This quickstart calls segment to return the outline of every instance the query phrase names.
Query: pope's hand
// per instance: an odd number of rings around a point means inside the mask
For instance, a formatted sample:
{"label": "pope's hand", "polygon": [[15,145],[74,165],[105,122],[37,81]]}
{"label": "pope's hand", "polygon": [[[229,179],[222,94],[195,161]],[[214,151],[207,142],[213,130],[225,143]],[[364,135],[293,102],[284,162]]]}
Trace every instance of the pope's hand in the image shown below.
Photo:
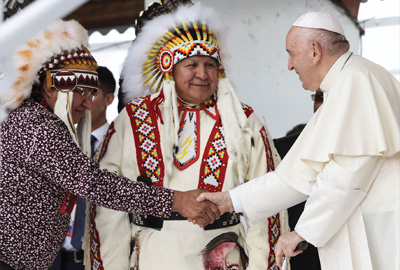
{"label": "pope's hand", "polygon": [[184,192],[178,191],[174,191],[174,198],[172,206],[172,211],[178,212],[183,216],[187,218],[191,222],[198,225],[202,228],[209,224],[213,223],[217,219],[219,218],[221,214],[218,208],[213,203],[206,201],[201,202],[197,202],[196,199],[204,190],[192,190]]}
{"label": "pope's hand", "polygon": [[206,200],[211,202],[217,206],[221,215],[226,212],[233,212],[234,208],[232,202],[229,192],[225,191],[227,192],[221,192],[211,193],[205,192],[201,194],[196,198],[197,202],[202,202],[206,201]]}
{"label": "pope's hand", "polygon": [[287,257],[289,258],[297,255],[303,252],[303,250],[296,250],[297,246],[301,242],[305,240],[294,231],[291,232],[283,235],[279,237],[278,241],[275,247],[275,251],[276,261],[277,264],[280,269],[282,268],[282,258]]}

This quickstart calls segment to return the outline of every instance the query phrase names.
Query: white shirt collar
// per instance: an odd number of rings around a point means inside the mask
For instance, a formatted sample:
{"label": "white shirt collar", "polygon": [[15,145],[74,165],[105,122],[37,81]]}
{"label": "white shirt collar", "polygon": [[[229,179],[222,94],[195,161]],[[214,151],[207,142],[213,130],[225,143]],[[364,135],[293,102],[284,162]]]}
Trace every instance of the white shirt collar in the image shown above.
{"label": "white shirt collar", "polygon": [[100,142],[102,141],[104,135],[107,131],[109,126],[109,124],[107,121],[106,123],[92,132],[91,134],[96,137],[97,141]]}

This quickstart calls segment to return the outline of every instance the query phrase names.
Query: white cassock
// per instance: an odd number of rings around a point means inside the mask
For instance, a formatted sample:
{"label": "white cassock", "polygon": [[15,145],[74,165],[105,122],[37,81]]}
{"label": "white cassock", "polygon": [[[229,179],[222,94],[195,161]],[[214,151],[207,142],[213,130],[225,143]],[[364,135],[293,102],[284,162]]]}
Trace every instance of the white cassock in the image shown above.
{"label": "white cassock", "polygon": [[322,269],[400,270],[400,86],[398,81],[389,73],[381,67],[348,51],[340,57],[323,80],[320,87],[324,94],[324,103],[313,116],[294,145],[275,171],[236,188],[235,189],[249,223],[256,223],[261,219],[308,198],[304,211],[295,228],[297,233],[318,248]]}

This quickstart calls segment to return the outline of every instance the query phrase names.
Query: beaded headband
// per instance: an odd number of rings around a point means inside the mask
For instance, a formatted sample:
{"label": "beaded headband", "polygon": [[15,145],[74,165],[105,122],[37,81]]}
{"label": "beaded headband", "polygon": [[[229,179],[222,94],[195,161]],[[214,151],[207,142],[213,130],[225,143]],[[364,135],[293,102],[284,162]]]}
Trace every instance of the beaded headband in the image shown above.
{"label": "beaded headband", "polygon": [[128,51],[121,73],[121,88],[124,98],[124,102],[129,102],[132,98],[157,92],[163,87],[166,82],[173,81],[173,71],[174,65],[187,58],[199,55],[213,57],[219,64],[218,68],[219,78],[226,78],[224,64],[222,60],[225,56],[224,51],[220,48],[226,48],[224,36],[227,30],[219,19],[220,16],[216,13],[214,9],[204,6],[200,3],[193,4],[187,3],[183,5],[179,3],[162,0],[163,4],[154,3],[145,11],[141,15],[136,22],[137,32],[136,37]]}
{"label": "beaded headband", "polygon": [[78,86],[86,88],[92,88],[97,90],[98,84],[98,76],[97,72],[89,70],[75,69],[58,69],[54,70],[46,70],[46,82],[48,86],[53,87],[59,91],[64,92],[68,92],[74,90]]}
{"label": "beaded headband", "polygon": [[46,72],[46,81],[47,87],[54,87],[61,92],[72,91],[77,86],[96,88],[98,87],[98,76],[96,70],[98,66],[96,61],[88,50],[83,45],[82,48],[75,49],[68,51],[66,50],[59,54],[53,56],[50,60],[43,64],[38,73],[39,77],[42,72]]}
{"label": "beaded headband", "polygon": [[183,60],[189,57],[196,56],[209,56],[217,60],[220,65],[218,71],[220,77],[225,77],[225,72],[221,61],[219,44],[211,28],[208,28],[206,24],[203,24],[201,30],[194,21],[190,26],[183,22],[181,29],[174,27],[174,29],[166,32],[163,37],[159,38],[148,52],[147,59],[143,64],[143,70],[142,75],[145,76],[144,84],[149,83],[149,90],[158,82],[155,92],[158,92],[164,79],[173,80],[172,70],[174,65]]}

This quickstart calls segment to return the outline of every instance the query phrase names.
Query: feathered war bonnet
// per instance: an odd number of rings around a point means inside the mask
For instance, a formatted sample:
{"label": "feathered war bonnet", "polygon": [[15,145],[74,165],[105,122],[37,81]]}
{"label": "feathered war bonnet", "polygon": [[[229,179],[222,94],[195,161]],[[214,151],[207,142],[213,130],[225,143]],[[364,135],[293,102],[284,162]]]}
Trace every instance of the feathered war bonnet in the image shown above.
{"label": "feathered war bonnet", "polygon": [[40,85],[39,78],[45,76],[44,82],[49,88],[53,87],[58,90],[57,100],[54,106],[54,112],[67,126],[74,140],[81,148],[84,153],[90,155],[90,141],[91,123],[90,112],[87,110],[78,124],[78,131],[76,130],[72,119],[71,108],[74,88],[78,86],[88,88],[92,88],[97,90],[98,85],[97,68],[97,63],[87,49],[88,45],[88,35],[86,30],[77,22],[73,20],[69,21],[57,20],[51,24],[39,33],[31,40],[17,48],[14,57],[14,62],[17,69],[17,77],[15,82],[11,88],[1,97],[1,103],[7,112],[19,107],[24,100],[28,99],[32,96],[32,92],[38,92]]}
{"label": "feathered war bonnet", "polygon": [[137,35],[129,50],[125,60],[121,75],[122,82],[121,86],[125,105],[133,98],[155,93],[162,89],[165,97],[163,115],[165,134],[164,156],[166,167],[166,177],[171,174],[173,159],[173,152],[178,143],[179,119],[177,105],[177,97],[173,75],[173,66],[180,61],[191,56],[201,55],[215,58],[219,64],[218,74],[219,78],[218,87],[216,93],[217,105],[223,125],[228,154],[238,167],[240,180],[244,181],[244,173],[248,164],[247,154],[244,145],[243,132],[251,132],[247,125],[247,118],[243,111],[242,106],[230,82],[226,77],[222,62],[220,42],[216,38],[221,37],[226,30],[219,20],[219,16],[213,9],[203,6],[199,3],[193,4],[186,0],[184,5],[176,5],[170,1],[164,1],[163,5],[154,2],[148,10],[144,11],[136,23],[136,29]]}

